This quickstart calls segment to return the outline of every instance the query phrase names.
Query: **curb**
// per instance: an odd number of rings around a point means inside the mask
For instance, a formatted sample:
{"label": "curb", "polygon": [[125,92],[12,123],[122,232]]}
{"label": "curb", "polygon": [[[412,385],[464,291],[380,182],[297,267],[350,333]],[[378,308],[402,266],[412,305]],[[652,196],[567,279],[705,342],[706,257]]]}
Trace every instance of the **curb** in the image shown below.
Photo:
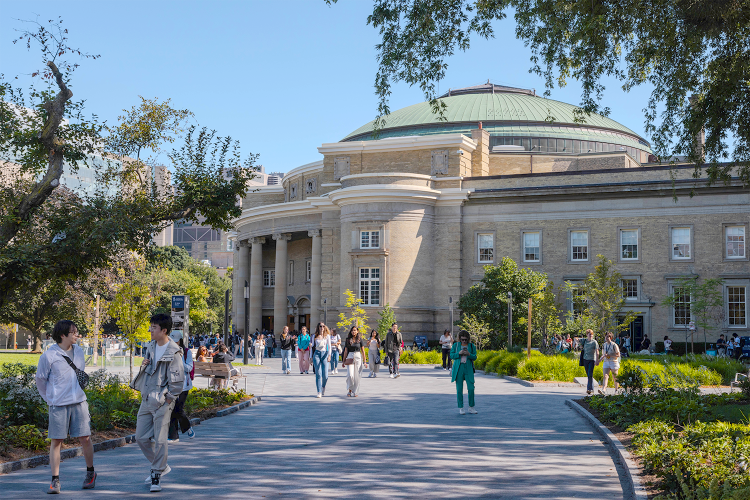
{"label": "curb", "polygon": [[578,388],[582,387],[577,383],[557,382],[552,382],[536,383],[528,381],[515,377],[507,375],[503,375],[501,376],[494,373],[488,373],[482,370],[478,370],[476,371],[488,375],[494,375],[504,379],[521,385],[527,387],[559,387]]}
{"label": "curb", "polygon": [[624,470],[627,482],[626,498],[628,497],[638,500],[647,500],[647,495],[644,489],[639,475],[640,469],[633,459],[631,453],[626,449],[615,435],[594,416],[573,400],[567,399],[565,403],[587,420],[592,427],[603,437],[608,446],[614,453]]}
{"label": "curb", "polygon": [[[49,455],[41,455],[10,462],[0,463],[0,474],[6,474],[15,471],[49,464]],[[97,452],[121,447],[135,442],[135,434],[108,440],[93,445],[94,452]],[[227,408],[218,411],[213,418],[226,416],[252,405],[257,404],[262,398],[258,396],[249,400]],[[61,460],[63,460],[83,455],[82,447],[65,449],[61,451]],[[195,418],[190,419],[191,425],[198,425],[205,419]]]}

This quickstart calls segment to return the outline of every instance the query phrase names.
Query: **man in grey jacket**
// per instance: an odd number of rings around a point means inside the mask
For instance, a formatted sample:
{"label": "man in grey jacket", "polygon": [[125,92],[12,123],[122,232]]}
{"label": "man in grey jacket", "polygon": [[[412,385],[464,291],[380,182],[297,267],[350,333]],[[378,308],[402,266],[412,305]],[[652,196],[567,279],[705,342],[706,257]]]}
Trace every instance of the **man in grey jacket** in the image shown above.
{"label": "man in grey jacket", "polygon": [[151,473],[147,481],[151,484],[150,491],[155,492],[161,491],[161,477],[170,471],[167,461],[168,455],[168,432],[172,410],[183,388],[185,376],[183,362],[182,350],[169,336],[172,326],[171,317],[165,314],[156,314],[150,320],[151,343],[146,344],[143,365],[132,386],[141,392],[142,402],[137,415],[136,440],[145,456],[151,463]]}

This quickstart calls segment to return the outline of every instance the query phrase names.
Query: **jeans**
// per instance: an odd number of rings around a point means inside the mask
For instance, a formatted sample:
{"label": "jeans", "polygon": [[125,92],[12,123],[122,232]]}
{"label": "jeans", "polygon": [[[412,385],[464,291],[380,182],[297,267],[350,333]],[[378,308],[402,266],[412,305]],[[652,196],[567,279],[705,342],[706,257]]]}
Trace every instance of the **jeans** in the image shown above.
{"label": "jeans", "polygon": [[590,360],[584,359],[584,366],[588,379],[587,387],[587,391],[593,391],[593,376],[595,364],[595,360]]}
{"label": "jeans", "polygon": [[399,367],[400,353],[397,349],[397,351],[388,354],[390,363],[390,369],[391,373],[395,375],[399,373]]}
{"label": "jeans", "polygon": [[320,351],[316,350],[313,356],[313,365],[315,368],[315,375],[317,392],[320,393],[327,383],[329,371],[329,365],[327,361],[328,353],[325,351]]}
{"label": "jeans", "polygon": [[292,352],[291,349],[283,349],[281,350],[282,364],[282,370],[283,372],[290,371],[291,369],[291,356]]}
{"label": "jeans", "polygon": [[330,370],[332,371],[337,369],[338,362],[339,360],[339,355],[338,350],[334,349],[331,354]]}
{"label": "jeans", "polygon": [[447,349],[443,348],[442,351],[442,365],[443,369],[450,368],[451,368],[452,365],[450,357],[450,353],[451,349]]}

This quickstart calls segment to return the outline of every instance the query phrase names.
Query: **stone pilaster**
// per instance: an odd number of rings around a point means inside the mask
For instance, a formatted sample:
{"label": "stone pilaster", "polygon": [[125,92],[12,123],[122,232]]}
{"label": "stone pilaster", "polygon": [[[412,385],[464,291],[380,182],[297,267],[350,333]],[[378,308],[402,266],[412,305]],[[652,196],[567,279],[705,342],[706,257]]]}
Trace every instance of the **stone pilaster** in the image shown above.
{"label": "stone pilaster", "polygon": [[291,238],[291,234],[287,233],[275,233],[272,238],[276,241],[275,272],[274,305],[274,333],[280,334],[287,323],[288,304],[287,293],[287,285],[288,281],[287,274],[288,264],[288,242]]}
{"label": "stone pilaster", "polygon": [[309,328],[314,332],[320,320],[321,295],[322,291],[321,282],[322,242],[320,230],[317,229],[308,231],[308,235],[312,238],[311,284],[311,289],[310,293],[311,301],[311,315]]}
{"label": "stone pilaster", "polygon": [[249,245],[247,240],[243,240],[238,243],[238,262],[239,266],[235,273],[234,281],[236,282],[237,288],[236,287],[237,294],[235,295],[234,306],[236,312],[235,321],[236,330],[241,336],[246,332],[247,319],[245,307],[244,290],[245,285],[249,278],[248,268],[249,262]]}
{"label": "stone pilaster", "polygon": [[262,257],[263,245],[265,242],[265,238],[261,237],[250,238],[251,249],[250,276],[249,323],[249,333],[253,333],[257,327],[262,330],[262,302],[263,272]]}

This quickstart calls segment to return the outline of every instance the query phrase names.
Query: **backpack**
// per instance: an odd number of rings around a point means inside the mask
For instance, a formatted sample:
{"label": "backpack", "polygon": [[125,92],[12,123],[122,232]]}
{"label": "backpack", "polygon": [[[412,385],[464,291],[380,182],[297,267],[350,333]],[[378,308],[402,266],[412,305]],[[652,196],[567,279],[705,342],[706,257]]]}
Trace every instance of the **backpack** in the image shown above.
{"label": "backpack", "polygon": [[[194,366],[194,362],[191,370],[189,373],[189,375],[191,380],[194,380],[195,364]],[[187,358],[187,349],[185,349],[183,353],[184,358],[185,362]]]}

